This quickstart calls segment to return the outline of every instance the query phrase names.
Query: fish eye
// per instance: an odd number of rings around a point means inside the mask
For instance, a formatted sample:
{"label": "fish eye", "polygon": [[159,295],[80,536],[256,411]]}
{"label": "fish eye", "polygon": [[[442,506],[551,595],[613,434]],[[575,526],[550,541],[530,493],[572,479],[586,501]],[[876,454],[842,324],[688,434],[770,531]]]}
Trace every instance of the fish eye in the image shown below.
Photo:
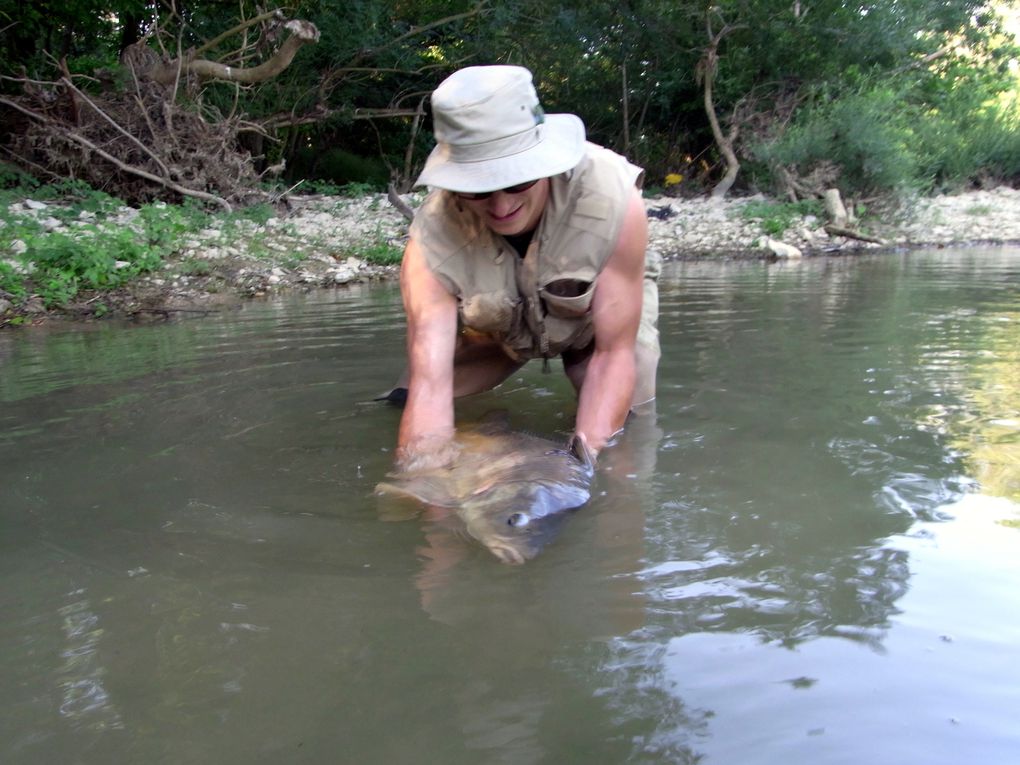
{"label": "fish eye", "polygon": [[513,527],[525,527],[530,521],[528,514],[517,512],[509,516],[507,520],[507,524]]}

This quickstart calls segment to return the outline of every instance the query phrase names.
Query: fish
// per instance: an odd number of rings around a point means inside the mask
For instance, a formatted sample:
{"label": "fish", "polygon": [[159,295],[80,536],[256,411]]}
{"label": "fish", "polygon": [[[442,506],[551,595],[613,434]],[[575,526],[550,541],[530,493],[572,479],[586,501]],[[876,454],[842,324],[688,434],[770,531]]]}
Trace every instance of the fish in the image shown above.
{"label": "fish", "polygon": [[590,501],[594,462],[584,449],[574,450],[545,437],[511,429],[506,420],[489,417],[480,423],[459,428],[455,440],[457,455],[449,466],[409,473],[393,473],[375,487],[375,496],[411,499],[429,508],[447,508],[452,510],[468,535],[479,542],[501,561],[508,564],[521,564],[534,558],[558,533],[564,518]]}

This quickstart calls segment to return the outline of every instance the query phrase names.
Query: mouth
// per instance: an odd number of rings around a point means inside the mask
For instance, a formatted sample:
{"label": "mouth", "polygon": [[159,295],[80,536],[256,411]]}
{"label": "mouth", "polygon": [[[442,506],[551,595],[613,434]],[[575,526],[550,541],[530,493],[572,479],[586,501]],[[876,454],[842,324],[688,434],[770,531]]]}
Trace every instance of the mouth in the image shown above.
{"label": "mouth", "polygon": [[506,215],[500,216],[494,214],[490,212],[489,215],[491,221],[498,223],[507,222],[514,218],[521,210],[523,206],[519,206]]}
{"label": "mouth", "polygon": [[520,565],[526,562],[527,558],[518,550],[510,546],[494,543],[490,543],[485,546],[502,562],[511,565]]}

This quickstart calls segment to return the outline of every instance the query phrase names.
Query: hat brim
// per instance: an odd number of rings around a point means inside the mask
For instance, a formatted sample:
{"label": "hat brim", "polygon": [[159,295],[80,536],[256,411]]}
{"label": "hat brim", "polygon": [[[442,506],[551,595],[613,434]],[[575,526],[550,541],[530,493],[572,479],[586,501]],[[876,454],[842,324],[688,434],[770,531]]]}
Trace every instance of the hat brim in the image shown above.
{"label": "hat brim", "polygon": [[541,178],[554,176],[575,167],[585,153],[585,128],[580,118],[571,114],[548,114],[541,126],[542,133],[539,142],[520,152],[503,157],[468,161],[454,161],[446,144],[438,144],[430,155],[415,184],[459,192],[472,193],[494,191]]}

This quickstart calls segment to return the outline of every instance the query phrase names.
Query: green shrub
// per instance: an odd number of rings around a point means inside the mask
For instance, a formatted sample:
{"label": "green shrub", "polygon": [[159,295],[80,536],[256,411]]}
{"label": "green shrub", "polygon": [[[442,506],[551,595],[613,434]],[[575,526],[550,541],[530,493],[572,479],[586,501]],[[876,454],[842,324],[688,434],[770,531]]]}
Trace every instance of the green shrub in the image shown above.
{"label": "green shrub", "polygon": [[320,153],[307,149],[300,151],[295,157],[291,167],[290,178],[307,178],[306,184],[313,179],[330,183],[340,187],[352,184],[364,184],[370,192],[384,190],[389,180],[389,170],[381,159],[371,157],[363,157],[342,149],[334,148]]}
{"label": "green shrub", "polygon": [[796,203],[790,203],[755,201],[748,202],[740,209],[740,216],[748,220],[759,220],[763,232],[771,236],[780,236],[798,219],[807,215],[820,216],[823,212],[823,206],[819,200],[804,200]]}
{"label": "green shrub", "polygon": [[0,260],[0,293],[5,293],[12,298],[16,300],[23,299],[28,295],[23,283],[23,276],[9,263]]}
{"label": "green shrub", "polygon": [[824,163],[833,163],[839,170],[837,185],[846,196],[864,196],[889,192],[944,190],[977,182],[1006,182],[1020,178],[1020,108],[1016,98],[998,97],[993,88],[948,88],[931,94],[914,81],[906,80],[898,86],[864,84],[861,89],[833,97],[820,92],[814,103],[801,109],[787,130],[775,140],[750,147],[753,160],[747,168],[759,182],[768,181],[768,168],[790,167],[803,178]]}
{"label": "green shrub", "polygon": [[917,186],[920,180],[918,160],[911,148],[916,143],[910,110],[891,88],[879,88],[844,96],[831,101],[824,100],[802,111],[788,130],[774,144],[757,146],[754,155],[766,165],[791,167],[804,177],[823,162],[831,162],[841,170],[837,184],[846,195],[899,191]]}

